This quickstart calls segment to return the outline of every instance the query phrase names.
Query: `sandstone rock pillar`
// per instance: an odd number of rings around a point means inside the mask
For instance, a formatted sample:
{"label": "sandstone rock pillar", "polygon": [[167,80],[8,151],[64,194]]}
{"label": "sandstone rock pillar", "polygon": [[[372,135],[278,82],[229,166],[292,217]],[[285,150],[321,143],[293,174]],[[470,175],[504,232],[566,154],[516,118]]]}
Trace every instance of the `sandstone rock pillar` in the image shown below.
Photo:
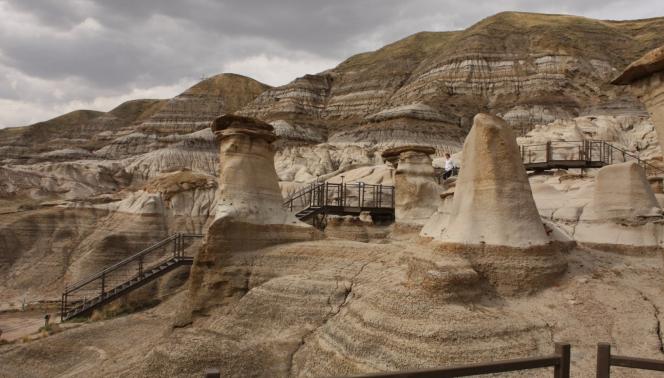
{"label": "sandstone rock pillar", "polygon": [[204,245],[195,257],[190,276],[187,305],[183,306],[176,320],[178,326],[192,321],[195,314],[204,313],[210,308],[231,303],[244,295],[251,288],[252,260],[262,257],[262,248],[282,243],[317,239],[322,236],[316,229],[296,219],[293,214],[282,207],[283,202],[274,165],[274,151],[271,144],[276,138],[271,125],[254,119],[231,115],[226,115],[216,119],[211,126],[220,143],[219,188],[215,219],[208,229]]}
{"label": "sandstone rock pillar", "polygon": [[602,167],[597,174],[593,200],[584,210],[580,220],[625,220],[643,217],[661,216],[662,212],[643,168],[634,161]]}
{"label": "sandstone rock pillar", "polygon": [[433,217],[431,221],[438,220],[438,225],[426,224],[427,232],[424,236],[431,236],[440,243],[440,251],[461,253],[469,259],[477,271],[491,282],[498,292],[509,294],[520,291],[530,291],[545,285],[564,271],[567,265],[560,253],[560,246],[550,240],[536,207],[526,172],[521,160],[515,137],[510,126],[500,118],[486,114],[478,114],[463,146],[463,166],[458,177],[449,215],[442,217]]}
{"label": "sandstone rock pillar", "polygon": [[229,115],[225,115],[214,120],[211,127],[220,144],[219,185],[218,200],[215,219],[230,218],[253,224],[301,224],[291,212],[286,211],[283,207],[283,200],[278,183],[279,180],[274,165],[274,151],[271,144],[276,138],[271,125],[251,118]]}
{"label": "sandstone rock pillar", "polygon": [[465,142],[463,150],[464,165],[457,180],[449,224],[440,234],[440,240],[453,243],[476,244],[483,243],[494,245],[521,247],[547,244],[549,241],[535,204],[526,172],[520,157],[518,145],[510,127],[501,118],[479,113],[474,119],[474,124]]}
{"label": "sandstone rock pillar", "polygon": [[430,156],[435,152],[435,148],[424,146],[403,146],[385,150],[382,155],[383,159],[393,162],[396,167],[394,182],[395,182],[395,217],[397,222],[408,223],[420,225],[424,224],[427,220],[437,209],[440,203],[440,187],[434,179],[434,170]]}
{"label": "sandstone rock pillar", "polygon": [[657,134],[660,146],[664,151],[664,45],[649,52],[641,58],[629,65],[620,76],[613,80],[612,84],[621,85],[630,85],[631,90],[645,105],[652,118]]}
{"label": "sandstone rock pillar", "polygon": [[575,228],[574,238],[581,243],[610,251],[639,254],[653,254],[659,252],[664,238],[664,229],[660,222],[662,218],[662,210],[646,177],[644,169],[635,162],[621,163],[601,168],[597,175],[592,201],[585,207]]}

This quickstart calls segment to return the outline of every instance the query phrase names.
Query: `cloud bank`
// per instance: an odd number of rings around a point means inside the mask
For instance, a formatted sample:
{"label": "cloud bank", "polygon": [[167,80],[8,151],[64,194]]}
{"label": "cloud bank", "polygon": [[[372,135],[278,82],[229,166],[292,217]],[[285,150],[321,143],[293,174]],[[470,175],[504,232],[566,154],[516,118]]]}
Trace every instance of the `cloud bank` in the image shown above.
{"label": "cloud bank", "polygon": [[171,98],[204,77],[223,72],[243,74],[271,85],[281,85],[307,73],[315,73],[332,67],[353,54],[378,48],[386,44],[423,30],[437,31],[462,29],[490,15],[507,10],[573,14],[603,19],[634,19],[664,15],[664,3],[660,0],[637,1],[611,0],[560,0],[554,4],[547,0],[473,1],[471,7],[466,0],[346,0],[332,1],[310,0],[258,1],[176,0],[0,0],[0,102],[0,127],[26,125],[81,108],[106,111],[131,98]]}

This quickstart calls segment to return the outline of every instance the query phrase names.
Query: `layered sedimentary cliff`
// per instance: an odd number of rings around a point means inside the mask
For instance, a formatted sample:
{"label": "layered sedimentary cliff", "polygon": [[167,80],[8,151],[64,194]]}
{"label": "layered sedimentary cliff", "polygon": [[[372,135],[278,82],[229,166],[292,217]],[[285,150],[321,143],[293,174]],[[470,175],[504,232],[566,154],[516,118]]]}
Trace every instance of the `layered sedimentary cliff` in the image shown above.
{"label": "layered sedimentary cliff", "polygon": [[[389,185],[395,183],[394,170],[382,164],[381,153],[391,147],[407,145],[433,146],[436,155],[460,151],[476,112],[499,114],[518,132],[530,130],[519,143],[553,140],[604,139],[650,160],[661,156],[653,125],[643,105],[627,89],[607,84],[619,71],[646,51],[664,43],[664,18],[615,22],[568,16],[503,13],[486,19],[462,31],[418,33],[373,52],[359,54],[322,73],[302,77],[276,89],[238,75],[222,74],[205,80],[170,100],[132,100],[108,112],[76,111],[39,124],[0,131],[0,250],[9,252],[0,255],[0,299],[14,302],[25,294],[32,299],[57,298],[62,285],[121,258],[174,231],[206,232],[218,206],[219,145],[207,124],[226,112],[255,117],[272,125],[276,135],[274,165],[282,193],[290,193],[315,179],[358,181]],[[463,259],[449,266],[430,257],[411,262],[412,254],[405,245],[383,246],[325,240],[294,247],[270,248],[250,267],[239,257],[240,272],[252,272],[238,281],[247,295],[235,313],[223,314],[239,325],[226,340],[238,339],[256,330],[242,318],[245,311],[254,311],[253,303],[263,303],[263,308],[280,308],[280,301],[294,298],[303,305],[287,309],[293,318],[310,320],[283,327],[266,313],[261,325],[268,332],[293,332],[285,338],[270,339],[274,350],[287,343],[289,356],[266,354],[264,367],[278,361],[277,373],[299,375],[344,373],[463,362],[475,346],[457,356],[428,355],[417,360],[386,359],[376,364],[375,350],[361,350],[361,358],[352,363],[348,357],[361,347],[343,335],[360,333],[370,323],[386,334],[373,340],[386,345],[401,334],[423,354],[431,340],[446,340],[439,348],[455,348],[454,335],[466,335],[467,309],[440,306],[429,316],[417,312],[419,303],[425,306],[441,304],[427,292],[414,293],[405,311],[390,307],[408,294],[412,280],[436,288],[453,285],[435,278],[449,273],[462,284],[461,295],[476,296],[476,274]],[[573,236],[585,205],[591,201],[592,178],[561,179],[557,176],[533,179],[534,199],[540,214]],[[495,323],[478,342],[479,357],[490,357],[495,345],[504,343],[502,332],[511,333],[508,345],[522,345],[517,354],[541,352],[550,336],[547,325],[527,319],[517,324]],[[331,220],[328,235],[372,242],[381,232],[345,219]],[[426,330],[417,327],[436,318],[452,319],[457,330],[449,335],[434,326],[427,341],[412,335]],[[167,344],[149,358],[156,364],[166,360],[165,374],[172,373],[182,355],[169,358]],[[432,179],[410,181],[414,191],[436,193]],[[315,365],[309,356],[329,354],[338,366]],[[365,287],[355,284],[365,268],[368,275]],[[388,320],[360,318],[369,310]],[[247,351],[264,341],[257,339],[241,346]],[[353,285],[353,298],[366,298],[345,307]],[[218,323],[206,327],[213,332],[227,332]],[[507,318],[512,309],[500,309],[496,314]],[[415,319],[412,324],[396,324],[404,317]],[[397,356],[401,351],[385,348],[384,353]],[[253,366],[244,365],[236,371],[248,373]],[[223,363],[233,367],[233,354]],[[235,348],[230,340],[219,348]],[[427,171],[413,168],[405,175]]]}
{"label": "layered sedimentary cliff", "polygon": [[589,113],[605,113],[619,107],[625,112],[642,112],[643,108],[633,97],[620,88],[611,87],[608,83],[625,65],[645,52],[664,43],[664,38],[653,32],[664,27],[664,19],[618,22],[600,21],[579,17],[514,13],[509,12],[490,17],[460,32],[423,32],[394,43],[379,50],[354,56],[332,69],[316,75],[308,75],[287,85],[266,91],[240,113],[272,121],[285,118],[291,123],[316,121],[328,125],[330,140],[338,142],[411,143],[421,142],[444,149],[458,149],[473,116],[479,111],[498,113],[514,126],[530,126]]}

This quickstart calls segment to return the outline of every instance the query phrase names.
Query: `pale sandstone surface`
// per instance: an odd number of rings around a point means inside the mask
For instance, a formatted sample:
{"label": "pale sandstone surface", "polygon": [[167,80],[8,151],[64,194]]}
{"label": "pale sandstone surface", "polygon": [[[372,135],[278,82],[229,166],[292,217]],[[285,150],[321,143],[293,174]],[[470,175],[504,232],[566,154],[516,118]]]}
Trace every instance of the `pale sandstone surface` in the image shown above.
{"label": "pale sandstone surface", "polygon": [[580,220],[615,219],[635,219],[641,217],[662,217],[662,211],[647,179],[644,170],[636,162],[629,162],[620,164],[609,165],[599,169],[595,179],[595,188],[592,201],[589,206],[585,208]]}
{"label": "pale sandstone surface", "polygon": [[[644,107],[624,89],[606,84],[620,68],[662,42],[662,18],[613,23],[577,17],[505,13],[484,20],[464,31],[448,33],[420,33],[376,51],[352,57],[334,69],[272,89],[247,78],[226,74],[206,80],[171,100],[132,100],[107,113],[78,111],[33,126],[0,130],[0,245],[0,281],[0,301],[57,299],[64,283],[107,265],[174,231],[204,232],[213,220],[218,201],[215,177],[219,166],[219,147],[207,126],[216,116],[238,110],[270,123],[277,133],[275,168],[284,194],[316,179],[393,184],[391,168],[381,165],[380,152],[387,148],[409,144],[429,144],[437,153],[459,151],[476,111],[489,111],[501,115],[510,125],[526,131],[540,123],[539,131],[527,135],[537,140],[606,139],[653,162],[661,159],[653,125],[658,116],[644,116]],[[183,298],[148,312],[86,326],[31,344],[5,347],[0,358],[10,375],[137,375],[151,371],[143,359],[158,343],[166,358],[156,351],[148,360],[165,375],[198,375],[209,363],[246,373],[256,366],[267,376],[282,375],[292,367],[295,375],[313,375],[318,372],[344,372],[491,359],[507,343],[518,356],[550,351],[550,341],[541,341],[542,320],[583,348],[576,365],[590,373],[596,339],[606,337],[616,341],[620,352],[656,357],[654,313],[659,309],[638,301],[638,289],[656,300],[659,296],[659,260],[591,252],[580,270],[602,284],[570,286],[571,272],[556,287],[524,297],[478,299],[477,284],[497,287],[496,274],[521,280],[527,277],[512,272],[519,259],[488,254],[488,265],[458,254],[441,258],[433,248],[419,248],[418,257],[406,256],[407,263],[390,261],[414,246],[411,231],[403,244],[372,246],[372,242],[385,242],[389,229],[372,227],[357,219],[333,219],[329,235],[363,242],[359,244],[328,239],[303,246],[319,250],[318,260],[333,252],[343,254],[325,270],[343,271],[344,286],[305,262],[279,259],[308,277],[268,273],[282,262],[259,265],[267,286],[251,284],[253,255],[262,255],[263,245],[319,238],[304,230],[246,228],[265,237],[245,247],[243,239],[219,241],[221,247],[242,252],[217,261],[232,263],[216,283],[233,283],[210,303],[218,308],[199,307],[202,313],[225,312],[223,305],[237,302],[237,314],[208,327],[198,318],[191,327],[174,331],[172,339],[164,339],[176,316],[166,312],[183,308]],[[579,218],[593,198],[595,171],[588,176],[531,176],[534,199],[550,239],[560,241],[584,234]],[[654,222],[635,235],[631,226],[602,221],[602,232],[590,231],[615,245],[627,243],[653,246],[661,240]],[[345,292],[368,250],[389,253],[380,264],[370,262],[357,277],[365,283],[353,287],[364,302]],[[450,319],[450,334],[469,339],[468,347],[480,350],[451,353],[457,344],[442,343],[440,319]],[[454,301],[449,292],[457,292],[470,304],[440,305],[438,297],[417,292],[422,288],[435,288],[446,301]],[[301,333],[323,323],[327,325],[313,332],[292,360],[288,356],[302,340]],[[390,272],[405,272],[416,285],[399,287]],[[447,196],[435,223],[446,223],[453,196]],[[390,348],[410,344],[412,339],[424,358]],[[534,252],[528,268],[541,271],[548,264]],[[292,255],[298,243],[285,243],[270,253]],[[482,340],[477,344],[464,327],[479,329]],[[169,185],[186,168],[194,177]],[[241,235],[243,228],[225,224],[221,229]],[[348,334],[358,334],[358,340],[381,340],[357,345]],[[190,365],[177,369],[186,356],[193,356]],[[456,287],[441,277],[451,277],[463,285]],[[306,305],[288,307],[293,297]],[[307,356],[331,356],[320,363]],[[659,89],[657,77],[645,83]],[[395,318],[416,320],[395,325]],[[537,291],[539,282],[523,281]]]}
{"label": "pale sandstone surface", "polygon": [[515,138],[510,127],[500,118],[484,114],[480,114],[475,117],[474,124],[464,144],[464,166],[456,182],[455,192],[448,223],[439,225],[439,234],[432,235],[435,239],[450,243],[502,245],[503,246],[524,247],[547,244],[549,240],[542,224],[533,199],[527,176],[520,159]]}
{"label": "pale sandstone surface", "polygon": [[243,266],[259,247],[321,238],[317,230],[295,218],[294,214],[283,207],[283,200],[274,163],[274,148],[272,144],[276,139],[273,126],[255,119],[232,115],[226,115],[215,119],[210,126],[220,145],[220,159],[218,199],[213,221],[208,229],[204,245],[194,258],[189,285],[189,296],[176,321],[180,326],[191,322],[194,316],[204,314],[214,306],[231,302],[248,291],[250,271]]}
{"label": "pale sandstone surface", "polygon": [[[185,328],[169,329],[177,308],[185,298],[181,295],[152,310],[116,319],[92,323],[30,343],[0,347],[0,357],[5,375],[94,376],[198,376],[206,367],[217,367],[231,376],[324,376],[384,370],[431,367],[440,365],[546,354],[552,352],[552,341],[572,342],[573,374],[577,377],[594,375],[596,341],[611,341],[617,353],[662,359],[661,341],[657,332],[659,311],[663,307],[660,258],[628,256],[578,248],[569,254],[570,268],[557,285],[526,297],[501,297],[494,294],[463,258],[432,252],[428,245],[398,244],[372,244],[325,240],[261,248],[245,263],[249,271],[247,292],[223,306],[214,308]],[[550,376],[551,372],[541,370],[506,376]],[[613,374],[618,377],[651,376],[616,370]]]}
{"label": "pale sandstone surface", "polygon": [[605,167],[600,170],[601,174],[594,172],[590,175],[582,176],[571,174],[552,175],[534,175],[530,179],[536,204],[542,218],[554,223],[558,227],[570,238],[582,243],[601,248],[639,254],[659,254],[664,234],[662,226],[661,206],[657,196],[653,194],[650,183],[645,179],[642,169],[633,163],[623,163]]}
{"label": "pale sandstone surface", "polygon": [[664,145],[664,45],[649,52],[626,68],[624,72],[612,82],[615,84],[630,85],[630,90],[638,99],[644,103],[653,120],[659,139],[660,145]]}
{"label": "pale sandstone surface", "polygon": [[401,223],[423,225],[438,208],[440,204],[440,187],[434,178],[434,170],[430,156],[436,151],[432,148],[424,148],[416,146],[404,146],[383,151],[382,157],[389,160],[392,155],[399,161],[395,161],[396,169],[394,173],[395,192],[395,220]]}

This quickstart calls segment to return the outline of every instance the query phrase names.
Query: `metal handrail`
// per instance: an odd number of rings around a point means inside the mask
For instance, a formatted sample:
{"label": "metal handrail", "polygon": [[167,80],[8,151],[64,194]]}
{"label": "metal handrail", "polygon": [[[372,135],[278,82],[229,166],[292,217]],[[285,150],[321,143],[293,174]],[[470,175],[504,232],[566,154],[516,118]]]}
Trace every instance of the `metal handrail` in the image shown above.
{"label": "metal handrail", "polygon": [[[203,238],[202,234],[182,233],[176,233],[130,256],[72,284],[66,285],[62,295],[61,306],[61,317],[64,321],[79,312],[87,310],[86,303],[94,305],[103,303],[116,295],[119,288],[125,288],[138,277],[138,285],[147,280],[151,280],[152,274],[158,274],[181,264],[187,264],[192,258],[185,258],[185,249],[192,245],[185,243],[184,239],[197,238]],[[137,262],[138,273],[130,273],[130,279],[127,278],[126,272],[127,268],[132,269]],[[100,293],[88,300],[86,295],[91,290],[100,290]],[[173,248],[172,252],[168,252],[166,257],[160,252],[150,255],[154,251],[161,251],[166,252],[172,242]],[[100,284],[99,288],[95,287],[96,283]],[[150,272],[146,273],[146,265]]]}
{"label": "metal handrail", "polygon": [[[309,186],[297,192],[292,196],[283,202],[283,206],[292,210],[295,201],[301,198],[310,197],[308,206],[344,206],[348,203],[347,199],[349,192],[349,187],[351,193],[355,193],[355,187],[357,187],[358,200],[358,204],[363,207],[368,192],[373,195],[370,198],[378,197],[379,207],[394,208],[394,186],[367,184],[360,182],[347,184],[345,183],[334,183],[324,182]],[[330,188],[338,192],[339,196],[334,203],[330,203],[329,194],[334,192]],[[390,196],[392,200],[388,203],[382,203],[382,196]]]}
{"label": "metal handrail", "polygon": [[[543,143],[524,144],[519,146],[522,160],[526,164],[534,164],[554,162],[575,161],[586,161],[589,163],[600,163],[600,165],[609,165],[614,163],[613,154],[616,153],[621,154],[624,161],[630,159],[634,160],[646,170],[654,171],[659,174],[664,174],[664,170],[648,162],[636,155],[602,140],[576,140],[572,141],[550,141]],[[567,151],[578,147],[578,152],[577,159],[553,159],[554,151],[563,149]],[[542,160],[535,155],[535,161],[532,160],[533,152],[544,155]]]}
{"label": "metal handrail", "polygon": [[165,245],[181,236],[184,237],[203,237],[199,234],[186,234],[176,233],[144,249],[139,252],[124,259],[92,275],[82,279],[72,284],[65,286],[65,293],[69,293],[87,285],[88,284],[98,279],[102,278],[102,276],[132,262],[145,255]]}
{"label": "metal handrail", "polygon": [[312,184],[297,191],[283,203],[284,207],[289,205],[289,204],[302,197],[310,193],[314,190],[317,189],[323,185],[327,184],[329,183],[321,183],[317,184]]}
{"label": "metal handrail", "polygon": [[110,272],[135,260],[139,257],[143,256],[148,253],[156,249],[161,247],[176,238],[178,234],[174,234],[148,247],[143,250],[120,261],[112,265],[107,267],[100,271],[92,275],[82,279],[72,284],[65,286],[65,292],[73,291],[99,278],[104,274]]}

